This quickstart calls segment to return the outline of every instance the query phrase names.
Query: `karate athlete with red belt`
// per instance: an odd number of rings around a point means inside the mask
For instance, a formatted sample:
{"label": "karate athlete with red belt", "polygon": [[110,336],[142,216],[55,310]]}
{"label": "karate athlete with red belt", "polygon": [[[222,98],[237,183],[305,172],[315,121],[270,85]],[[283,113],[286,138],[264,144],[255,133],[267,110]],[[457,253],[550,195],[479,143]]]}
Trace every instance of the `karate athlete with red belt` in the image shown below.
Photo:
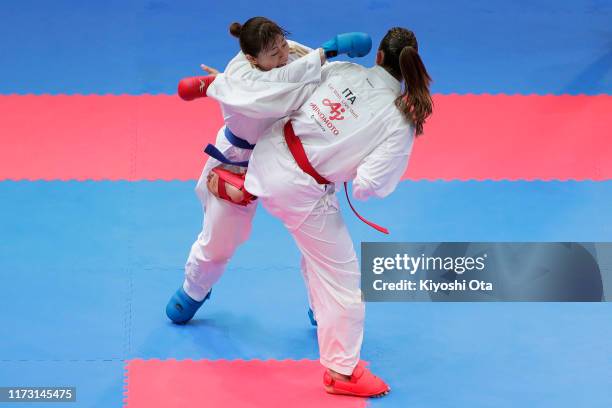
{"label": "karate athlete with red belt", "polygon": [[[196,192],[202,204],[205,214],[202,231],[192,246],[185,268],[185,280],[166,305],[166,315],[177,324],[187,323],[210,296],[212,287],[223,273],[229,260],[238,246],[248,238],[257,204],[249,197],[226,201],[219,198],[232,199],[236,190],[215,178],[211,196],[207,188],[211,173],[227,174],[231,177],[237,177],[228,173],[227,168],[239,174],[247,164],[253,147],[266,128],[282,117],[299,108],[313,91],[320,80],[321,64],[329,57],[342,53],[358,56],[367,54],[371,47],[371,40],[359,34],[345,34],[328,41],[322,49],[312,50],[297,43],[285,41],[286,32],[275,23],[263,17],[254,17],[243,24],[233,23],[229,31],[240,39],[241,52],[229,63],[224,73],[216,76],[186,78],[179,83],[179,94],[185,101],[209,95],[221,102],[225,125],[218,133],[215,146],[209,145],[205,151],[213,156],[207,161],[196,187]],[[258,106],[267,106],[265,111],[258,110]]]}
{"label": "karate athlete with red belt", "polygon": [[425,120],[432,112],[432,102],[429,90],[430,78],[418,53],[416,36],[410,31],[402,28],[393,28],[385,35],[378,49],[375,66],[369,69],[347,62],[327,63],[322,70],[322,82],[299,110],[274,124],[260,139],[252,153],[245,182],[246,190],[258,197],[266,209],[281,220],[293,236],[303,256],[303,271],[318,325],[318,336],[321,364],[327,368],[323,379],[326,392],[366,397],[385,395],[390,389],[386,383],[372,374],[360,359],[364,326],[365,306],[361,299],[359,266],[351,238],[340,213],[333,185],[352,180],[354,198],[386,197],[395,189],[407,165],[415,134],[421,134]]}

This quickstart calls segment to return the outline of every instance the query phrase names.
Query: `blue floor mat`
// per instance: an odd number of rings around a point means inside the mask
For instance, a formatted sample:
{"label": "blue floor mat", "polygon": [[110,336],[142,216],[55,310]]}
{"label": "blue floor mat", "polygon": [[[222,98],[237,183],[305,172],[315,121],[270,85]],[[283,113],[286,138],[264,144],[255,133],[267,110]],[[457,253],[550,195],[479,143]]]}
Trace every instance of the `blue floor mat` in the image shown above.
{"label": "blue floor mat", "polygon": [[1,361],[0,366],[0,383],[5,387],[76,387],[76,402],[34,403],[25,402],[13,403],[3,403],[2,406],[7,408],[11,407],[34,408],[43,406],[81,408],[121,408],[124,395],[124,362],[120,360],[107,360],[43,361],[31,360],[27,361]]}
{"label": "blue floor mat", "polygon": [[[2,201],[0,261],[2,300],[19,312],[21,320],[8,313],[2,314],[2,327],[11,329],[0,339],[3,385],[11,378],[26,385],[44,384],[49,379],[80,385],[94,406],[119,406],[121,381],[117,367],[123,358],[296,359],[318,357],[315,334],[306,316],[306,297],[298,266],[299,255],[289,236],[278,222],[260,208],[251,240],[241,247],[212,295],[189,326],[173,326],[164,315],[165,303],[182,280],[182,267],[190,245],[200,228],[201,210],[193,191],[193,182],[1,182],[0,197]],[[387,303],[368,305],[363,356],[393,387],[392,395],[371,404],[389,406],[487,407],[492,406],[610,406],[609,384],[612,377],[611,303],[582,304],[462,303]],[[612,194],[611,182],[403,182],[389,199],[358,204],[361,212],[393,230],[388,238],[360,223],[342,204],[345,217],[356,243],[369,240],[410,241],[462,240],[473,241],[523,241],[560,240],[611,241],[609,204]],[[99,385],[87,376],[103,376]]]}
{"label": "blue floor mat", "polygon": [[[222,69],[239,50],[237,40],[229,35],[228,26],[234,21],[244,22],[248,17],[265,16],[277,21],[292,33],[291,37],[315,48],[339,32],[364,31],[372,34],[375,50],[388,28],[402,25],[415,31],[419,41],[419,51],[433,79],[433,90],[438,93],[607,94],[612,93],[612,54],[609,43],[612,6],[609,1],[567,1],[509,2],[500,0],[463,2],[433,1],[423,3],[381,0],[364,0],[352,2],[350,8],[343,3],[317,0],[307,3],[286,1],[281,8],[277,1],[206,2],[189,0],[179,2],[140,0],[89,2],[28,0],[4,4],[0,12],[0,47],[3,51],[3,63],[0,67],[0,94],[49,93],[120,94],[175,93],[177,81],[182,77],[201,74],[200,63]],[[366,57],[355,60],[367,66],[374,64],[374,51]]]}

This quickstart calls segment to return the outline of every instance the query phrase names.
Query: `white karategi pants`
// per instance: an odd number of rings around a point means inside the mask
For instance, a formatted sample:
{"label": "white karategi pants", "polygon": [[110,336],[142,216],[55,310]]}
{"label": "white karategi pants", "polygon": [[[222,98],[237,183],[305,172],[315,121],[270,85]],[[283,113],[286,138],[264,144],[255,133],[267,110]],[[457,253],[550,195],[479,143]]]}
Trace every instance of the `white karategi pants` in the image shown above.
{"label": "white karategi pants", "polygon": [[[185,279],[183,285],[185,292],[195,300],[200,301],[204,298],[225,271],[228,262],[238,247],[249,238],[252,226],[252,222],[257,206],[257,201],[245,206],[239,206],[218,198],[208,192],[207,187],[207,176],[213,168],[222,164],[213,158],[209,158],[202,172],[195,189],[203,208],[204,216],[202,229],[192,246],[185,267]],[[229,160],[240,161],[248,160],[251,154],[250,150],[241,149],[231,145],[224,136],[224,126],[218,133],[215,145]]]}
{"label": "white karategi pants", "polygon": [[362,342],[365,313],[365,306],[361,299],[359,266],[351,238],[337,206],[333,193],[322,198],[317,206],[300,227],[290,232],[302,254],[302,271],[311,299],[312,307],[318,323],[318,338],[321,364],[344,375],[350,375],[359,361],[360,351]]}
{"label": "white karategi pants", "polygon": [[259,200],[271,214],[281,219],[292,235],[302,255],[302,271],[314,313],[318,323],[318,338],[321,364],[344,375],[350,375],[359,361],[364,329],[365,305],[361,298],[359,265],[353,243],[341,214],[333,187],[320,185],[298,167],[290,153],[281,135],[282,124],[274,126],[276,135],[259,140],[250,162],[246,185],[247,191],[261,193]]}
{"label": "white karategi pants", "polygon": [[[252,223],[257,207],[257,200],[246,206],[240,206],[218,198],[208,192],[207,185],[207,176],[213,168],[222,164],[213,158],[209,158],[202,172],[195,189],[197,195],[201,202],[204,214],[202,230],[192,245],[185,267],[185,278],[183,284],[183,288],[188,295],[196,301],[200,301],[204,299],[214,284],[218,281],[225,271],[227,265],[237,248],[249,238],[252,227]],[[229,159],[233,161],[244,161],[249,159],[251,151],[232,146],[224,136],[224,127],[219,130],[215,144],[218,149]],[[301,268],[303,277],[306,282],[305,268]],[[311,297],[308,292],[309,303],[313,309]]]}

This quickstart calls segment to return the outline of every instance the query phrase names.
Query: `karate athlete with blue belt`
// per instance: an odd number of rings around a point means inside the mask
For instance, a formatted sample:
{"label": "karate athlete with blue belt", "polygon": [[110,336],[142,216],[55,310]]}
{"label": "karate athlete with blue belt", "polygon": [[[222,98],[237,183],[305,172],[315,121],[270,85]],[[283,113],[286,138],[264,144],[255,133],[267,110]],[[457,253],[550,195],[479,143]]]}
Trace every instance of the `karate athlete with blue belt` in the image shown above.
{"label": "karate athlete with blue belt", "polygon": [[[218,178],[214,179],[213,195],[207,188],[213,171],[219,174],[228,174],[227,168],[239,174],[243,172],[255,144],[264,131],[278,119],[299,108],[320,82],[321,66],[327,58],[343,53],[353,56],[363,56],[371,49],[371,41],[368,36],[361,34],[344,34],[327,42],[322,49],[312,50],[302,45],[285,39],[286,32],[275,23],[263,17],[254,17],[243,24],[233,23],[229,31],[240,40],[241,52],[229,63],[223,75],[187,78],[179,82],[179,94],[183,99],[190,100],[208,95],[218,100],[221,104],[225,125],[219,130],[215,146],[207,146],[207,152],[213,156],[207,161],[196,187],[196,192],[202,204],[205,214],[202,230],[193,244],[185,266],[185,280],[166,305],[166,315],[177,324],[187,323],[210,296],[212,287],[225,271],[227,263],[239,245],[248,238],[257,204],[250,198],[236,197],[236,190],[228,184],[219,185]],[[265,110],[257,109],[266,106]]]}

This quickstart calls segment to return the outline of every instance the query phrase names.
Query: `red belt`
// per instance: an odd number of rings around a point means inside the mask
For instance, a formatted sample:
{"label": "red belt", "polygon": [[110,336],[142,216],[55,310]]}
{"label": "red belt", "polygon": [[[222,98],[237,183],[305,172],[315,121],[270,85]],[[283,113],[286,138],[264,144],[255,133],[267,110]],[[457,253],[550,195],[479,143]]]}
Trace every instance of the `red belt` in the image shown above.
{"label": "red belt", "polygon": [[[299,167],[306,173],[315,179],[320,184],[332,184],[317,172],[312,166],[306,154],[301,141],[295,134],[291,123],[289,120],[284,127],[284,135],[288,148]],[[382,233],[389,234],[388,229],[369,221],[364,218],[356,211],[351,202],[348,193],[347,182],[344,182],[345,194],[350,207],[357,217],[363,222]]]}

